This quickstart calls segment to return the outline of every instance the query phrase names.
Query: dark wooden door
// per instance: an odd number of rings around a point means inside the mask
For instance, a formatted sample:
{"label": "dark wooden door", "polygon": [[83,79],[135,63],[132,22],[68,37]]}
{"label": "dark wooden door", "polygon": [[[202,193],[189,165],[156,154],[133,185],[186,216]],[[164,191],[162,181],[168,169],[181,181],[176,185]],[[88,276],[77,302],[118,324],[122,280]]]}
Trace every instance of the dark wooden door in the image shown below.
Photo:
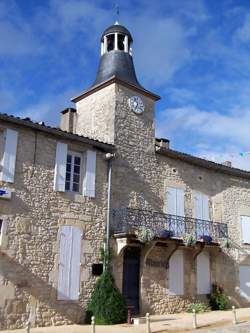
{"label": "dark wooden door", "polygon": [[140,268],[140,249],[135,247],[129,247],[124,250],[123,274],[123,294],[129,306],[133,306],[133,314],[139,314],[139,292],[140,284],[139,286]]}

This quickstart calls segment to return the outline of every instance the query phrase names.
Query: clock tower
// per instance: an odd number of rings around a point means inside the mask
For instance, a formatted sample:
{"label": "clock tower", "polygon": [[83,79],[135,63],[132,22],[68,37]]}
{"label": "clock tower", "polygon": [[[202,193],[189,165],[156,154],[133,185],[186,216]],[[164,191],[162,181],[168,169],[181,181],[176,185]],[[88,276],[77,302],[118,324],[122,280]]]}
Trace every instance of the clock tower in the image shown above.
{"label": "clock tower", "polygon": [[[154,101],[159,100],[158,96],[148,91],[141,86],[137,79],[133,62],[132,51],[133,39],[128,29],[117,23],[107,28],[103,33],[101,37],[101,54],[99,66],[96,78],[91,87],[78,96],[71,100],[76,103],[76,118],[75,133],[84,135],[110,143],[117,144],[120,127],[124,129],[128,126],[127,131],[128,138],[127,139],[131,141],[134,135],[139,141],[139,130],[145,131],[141,128],[148,125],[151,129],[152,140],[154,140]],[[144,126],[136,129],[135,123],[144,123]],[[134,127],[136,132],[132,133]]]}
{"label": "clock tower", "polygon": [[[132,51],[132,46],[133,40],[129,31],[122,25],[116,23],[107,28],[101,36],[100,61],[96,78],[91,87],[78,96],[72,99],[76,104],[76,125],[75,132],[80,135],[84,135],[95,139],[109,143],[114,144],[116,148],[116,154],[113,164],[114,183],[112,186],[115,193],[113,205],[121,206],[130,206],[130,201],[146,190],[144,181],[140,182],[138,180],[144,178],[150,177],[153,160],[155,157],[155,137],[154,104],[160,98],[140,85],[137,79],[133,62]],[[136,188],[138,193],[134,194]],[[135,188],[134,183],[137,183]]]}

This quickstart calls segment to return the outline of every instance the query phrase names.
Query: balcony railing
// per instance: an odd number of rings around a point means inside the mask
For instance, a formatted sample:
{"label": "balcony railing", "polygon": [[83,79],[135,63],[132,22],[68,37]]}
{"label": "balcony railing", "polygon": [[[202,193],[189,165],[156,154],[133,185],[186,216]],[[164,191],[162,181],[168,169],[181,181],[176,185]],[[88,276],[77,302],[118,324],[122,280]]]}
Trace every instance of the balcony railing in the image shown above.
{"label": "balcony railing", "polygon": [[115,234],[124,233],[130,235],[134,235],[142,227],[152,230],[156,237],[162,238],[161,237],[163,231],[168,231],[172,239],[173,238],[183,238],[185,235],[190,234],[194,236],[197,241],[200,240],[206,236],[211,237],[212,242],[218,242],[220,238],[228,238],[228,231],[227,224],[192,218],[161,213],[159,212],[135,209],[127,208],[118,208],[113,210],[111,231]]}

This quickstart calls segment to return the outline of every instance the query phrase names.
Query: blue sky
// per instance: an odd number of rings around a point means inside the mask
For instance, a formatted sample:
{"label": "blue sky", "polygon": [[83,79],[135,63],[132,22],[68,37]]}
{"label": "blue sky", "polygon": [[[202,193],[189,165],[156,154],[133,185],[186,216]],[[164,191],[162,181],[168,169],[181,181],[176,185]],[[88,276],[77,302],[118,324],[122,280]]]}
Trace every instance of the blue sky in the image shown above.
{"label": "blue sky", "polygon": [[[217,161],[231,160],[234,166],[250,170],[250,154],[243,157],[238,153],[250,151],[250,2],[246,0],[156,0],[120,1],[120,23],[125,25],[131,32],[134,38],[134,59],[137,75],[141,83],[148,89],[160,95],[162,99],[157,105],[157,136],[170,138],[172,148]],[[99,41],[102,31],[115,21],[114,1],[56,0],[0,0],[0,96],[1,104],[0,111],[55,125],[59,125],[59,112],[66,107],[71,106],[70,99],[89,86],[94,80],[98,64],[100,48]]]}

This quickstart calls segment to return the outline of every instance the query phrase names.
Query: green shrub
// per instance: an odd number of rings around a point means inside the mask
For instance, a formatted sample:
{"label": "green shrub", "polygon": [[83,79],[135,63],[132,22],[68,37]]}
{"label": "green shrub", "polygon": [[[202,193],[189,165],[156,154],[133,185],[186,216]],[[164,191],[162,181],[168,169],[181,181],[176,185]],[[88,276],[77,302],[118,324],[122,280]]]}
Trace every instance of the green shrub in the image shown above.
{"label": "green shrub", "polygon": [[86,318],[86,322],[90,324],[91,316],[95,316],[96,324],[116,324],[126,322],[127,316],[127,309],[125,300],[118,289],[115,285],[111,272],[107,269],[100,277],[97,281],[90,302],[87,306]]}
{"label": "green shrub", "polygon": [[212,287],[212,292],[209,296],[209,303],[211,307],[212,310],[224,310],[228,308],[229,302],[228,298],[224,293],[223,287],[216,284],[213,284]]}
{"label": "green shrub", "polygon": [[199,302],[195,302],[197,303],[192,303],[188,309],[187,312],[193,312],[194,309],[196,312],[197,313],[201,313],[211,311],[210,306],[207,304]]}

